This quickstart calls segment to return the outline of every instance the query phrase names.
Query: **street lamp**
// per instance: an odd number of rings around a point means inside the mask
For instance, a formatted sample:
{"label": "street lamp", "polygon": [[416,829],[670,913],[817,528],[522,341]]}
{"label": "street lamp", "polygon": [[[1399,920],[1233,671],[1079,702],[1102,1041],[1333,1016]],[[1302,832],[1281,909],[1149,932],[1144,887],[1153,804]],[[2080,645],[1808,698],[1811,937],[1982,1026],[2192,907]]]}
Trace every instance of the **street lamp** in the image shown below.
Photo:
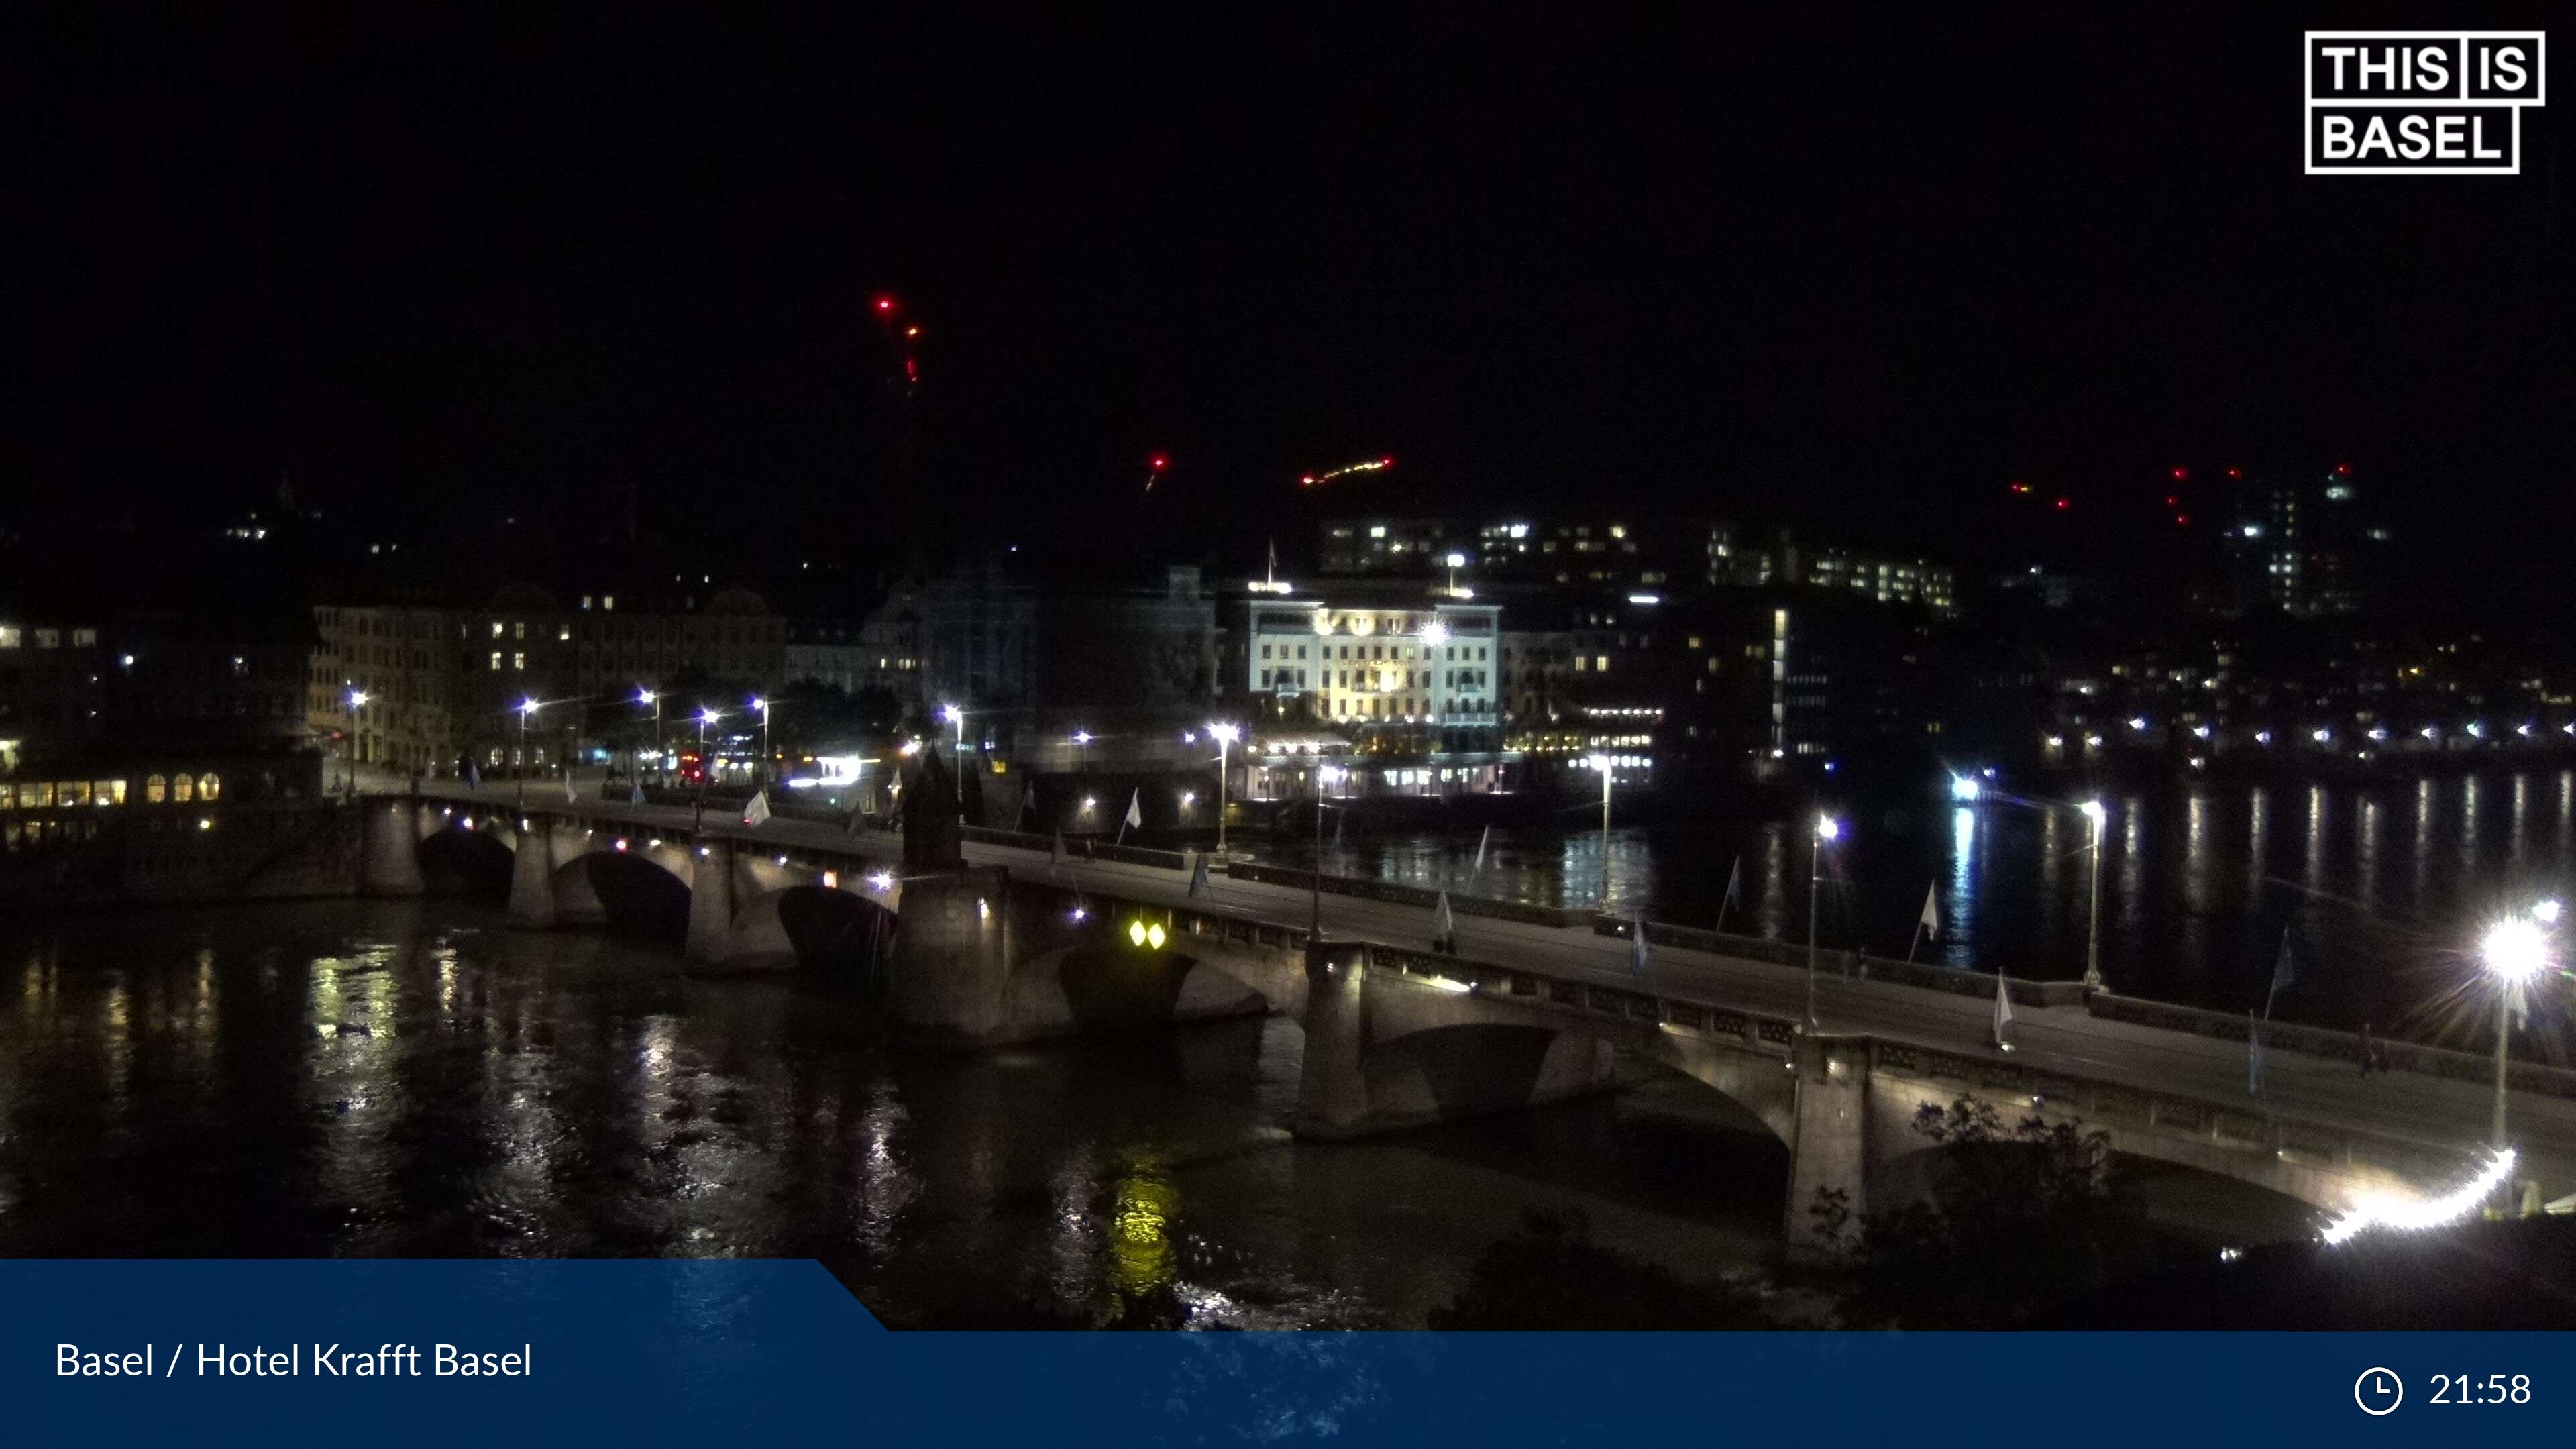
{"label": "street lamp", "polygon": [[1453,596],[1458,595],[1457,571],[1466,564],[1466,559],[1462,553],[1453,552],[1445,555],[1443,562],[1448,571],[1448,592]]}
{"label": "street lamp", "polygon": [[698,753],[700,776],[694,804],[693,829],[702,828],[706,793],[711,774],[710,763],[706,748],[706,729],[722,717],[721,712],[711,707],[702,707],[698,716]]}
{"label": "street lamp", "polygon": [[1240,727],[1230,722],[1211,722],[1206,727],[1209,734],[1219,742],[1220,755],[1216,813],[1217,817],[1217,845],[1216,852],[1220,859],[1225,858],[1225,840],[1227,805],[1227,760],[1230,745],[1240,737]]}
{"label": "street lamp", "polygon": [[1805,1021],[1807,1031],[1812,1034],[1818,1027],[1816,1003],[1818,956],[1817,931],[1817,901],[1821,886],[1821,849],[1824,844],[1839,839],[1842,824],[1832,816],[1819,814],[1811,841],[1811,875],[1808,920],[1806,1004]]}
{"label": "street lamp", "polygon": [[957,705],[948,704],[941,707],[939,719],[954,725],[956,742],[952,759],[957,768],[962,771],[963,759],[963,727],[966,713]]}
{"label": "street lamp", "polygon": [[1087,769],[1087,747],[1093,737],[1088,731],[1077,731],[1072,738],[1073,742],[1077,747],[1077,774]]}
{"label": "street lamp", "polygon": [[515,771],[517,800],[522,807],[525,802],[525,782],[528,757],[526,734],[529,722],[540,706],[531,698],[524,698],[518,708],[518,752],[517,767]]}
{"label": "street lamp", "polygon": [[[2481,952],[2485,968],[2497,981],[2495,1088],[2492,1125],[2493,1144],[2500,1150],[2505,1147],[2509,1030],[2512,1007],[2549,964],[2549,940],[2539,921],[2513,916],[2491,926],[2482,941]],[[2543,919],[2552,919],[2557,913],[2553,908]]]}
{"label": "street lamp", "polygon": [[[639,686],[637,701],[640,705],[649,705],[653,708],[654,740],[654,751],[657,763],[662,753],[661,734],[661,696],[656,692]],[[637,765],[637,775],[641,776],[640,760]]]}
{"label": "street lamp", "polygon": [[2091,867],[2089,893],[2087,963],[2083,984],[2088,991],[2102,990],[2104,985],[2099,968],[2099,913],[2102,834],[2107,811],[2099,799],[2087,799],[2079,808],[2090,824]]}
{"label": "street lamp", "polygon": [[1310,875],[1310,940],[1321,940],[1320,885],[1322,871],[1323,819],[1325,811],[1325,792],[1327,783],[1335,774],[1334,768],[1319,760],[1315,772],[1316,785],[1313,854]]}
{"label": "street lamp", "polygon": [[358,711],[370,701],[371,696],[364,691],[352,688],[347,695],[349,726],[349,737],[344,762],[348,796],[353,801],[356,794],[355,765],[357,757],[359,721]]}
{"label": "street lamp", "polygon": [[770,742],[770,702],[764,697],[754,697],[749,705],[760,712],[762,731],[762,751],[760,775],[760,782],[765,785],[767,773],[771,763]]}
{"label": "street lamp", "polygon": [[1609,910],[1610,890],[1610,834],[1614,761],[1608,754],[1593,754],[1586,762],[1600,774],[1602,786],[1600,844],[1601,865],[1600,910],[1605,913]]}

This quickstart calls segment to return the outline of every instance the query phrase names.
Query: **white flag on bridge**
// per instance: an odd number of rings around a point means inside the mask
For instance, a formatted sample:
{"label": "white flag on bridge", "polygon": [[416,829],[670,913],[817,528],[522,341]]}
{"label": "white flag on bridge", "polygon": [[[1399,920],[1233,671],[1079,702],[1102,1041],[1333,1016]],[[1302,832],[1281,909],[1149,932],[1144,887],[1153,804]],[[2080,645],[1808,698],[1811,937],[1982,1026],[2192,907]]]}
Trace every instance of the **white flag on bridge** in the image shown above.
{"label": "white flag on bridge", "polygon": [[2008,1028],[2014,1018],[2005,975],[1998,970],[1996,977],[1996,995],[1993,1018],[1993,1032],[1996,1045],[2002,1050],[2009,1051],[2013,1048],[2008,1039]]}
{"label": "white flag on bridge", "polygon": [[746,806],[742,818],[742,823],[747,826],[757,827],[771,818],[771,811],[766,796],[765,788],[756,792]]}

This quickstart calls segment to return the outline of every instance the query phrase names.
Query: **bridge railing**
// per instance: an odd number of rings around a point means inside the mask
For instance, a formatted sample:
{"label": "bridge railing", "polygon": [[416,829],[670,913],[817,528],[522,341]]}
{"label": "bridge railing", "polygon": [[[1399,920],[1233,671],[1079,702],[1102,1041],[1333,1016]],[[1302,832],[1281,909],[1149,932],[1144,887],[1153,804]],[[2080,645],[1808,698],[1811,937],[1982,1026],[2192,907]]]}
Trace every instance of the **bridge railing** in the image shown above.
{"label": "bridge railing", "polygon": [[[1179,871],[1189,870],[1192,858],[1189,853],[1128,846],[1098,840],[1089,836],[1070,836],[1062,839],[1067,859],[1109,861]],[[1052,853],[1057,840],[1055,836],[969,825],[961,827],[961,838],[967,841]]]}
{"label": "bridge railing", "polygon": [[[1910,962],[1842,949],[1819,952],[1819,969],[1844,978],[1882,981],[1955,994],[1992,998],[1996,988],[1995,974],[1925,963]],[[1648,943],[1701,951],[1803,970],[1806,961],[1805,948],[1797,943],[1646,922]],[[2086,994],[2080,982],[2007,978],[2005,989],[2016,1003],[2037,1006],[2082,1005]],[[1631,937],[1636,923],[1620,918],[1594,917],[1594,933],[1624,939]]]}
{"label": "bridge railing", "polygon": [[[1517,923],[1578,929],[1594,920],[1592,912],[1540,906],[1471,895],[1451,895],[1450,902],[1453,914],[1507,920]],[[1433,909],[1440,893],[1437,889],[1344,876],[1324,875],[1321,888],[1325,893]],[[1227,873],[1234,878],[1304,890],[1313,888],[1314,874],[1310,871],[1236,860],[1226,866]]]}
{"label": "bridge railing", "polygon": [[[2249,1040],[2253,1024],[2242,1015],[2105,993],[2096,993],[2087,1004],[2090,1014],[2109,1019],[2240,1043]],[[2494,1084],[2493,1057],[2374,1035],[2369,1043],[2384,1069],[2407,1071],[2485,1085]],[[2362,1064],[2363,1041],[2357,1033],[2275,1022],[2262,1027],[2266,1050],[2284,1050]],[[2576,1071],[2539,1063],[2513,1062],[2507,1079],[2511,1089],[2576,1100]]]}

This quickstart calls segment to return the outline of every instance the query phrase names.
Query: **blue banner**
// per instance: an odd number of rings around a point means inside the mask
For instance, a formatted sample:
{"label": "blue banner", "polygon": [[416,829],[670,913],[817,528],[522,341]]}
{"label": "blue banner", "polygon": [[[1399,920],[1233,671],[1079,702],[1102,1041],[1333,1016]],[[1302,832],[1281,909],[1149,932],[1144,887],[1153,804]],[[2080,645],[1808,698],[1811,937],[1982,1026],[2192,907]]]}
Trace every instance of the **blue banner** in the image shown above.
{"label": "blue banner", "polygon": [[888,1333],[821,1267],[809,1262],[549,1261],[20,1261],[0,1262],[0,1444],[733,1444],[1458,1442],[1595,1444],[1622,1437],[1715,1444],[1797,1443],[1825,1436],[1884,1434],[1910,1446],[2080,1440],[2089,1446],[2212,1442],[2541,1442],[2564,1431],[2576,1340],[2561,1334],[1990,1334]]}

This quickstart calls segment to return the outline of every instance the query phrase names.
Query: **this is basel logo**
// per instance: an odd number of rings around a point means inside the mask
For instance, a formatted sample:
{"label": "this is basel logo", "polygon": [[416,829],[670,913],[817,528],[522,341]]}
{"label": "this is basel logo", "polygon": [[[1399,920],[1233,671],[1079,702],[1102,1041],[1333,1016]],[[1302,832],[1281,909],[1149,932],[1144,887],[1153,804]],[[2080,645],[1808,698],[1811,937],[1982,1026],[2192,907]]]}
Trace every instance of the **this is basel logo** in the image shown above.
{"label": "this is basel logo", "polygon": [[2309,31],[2305,33],[2305,171],[2311,175],[2472,174],[2517,175],[2521,168],[2521,110],[2545,103],[2545,35],[2539,31],[2409,31]]}

